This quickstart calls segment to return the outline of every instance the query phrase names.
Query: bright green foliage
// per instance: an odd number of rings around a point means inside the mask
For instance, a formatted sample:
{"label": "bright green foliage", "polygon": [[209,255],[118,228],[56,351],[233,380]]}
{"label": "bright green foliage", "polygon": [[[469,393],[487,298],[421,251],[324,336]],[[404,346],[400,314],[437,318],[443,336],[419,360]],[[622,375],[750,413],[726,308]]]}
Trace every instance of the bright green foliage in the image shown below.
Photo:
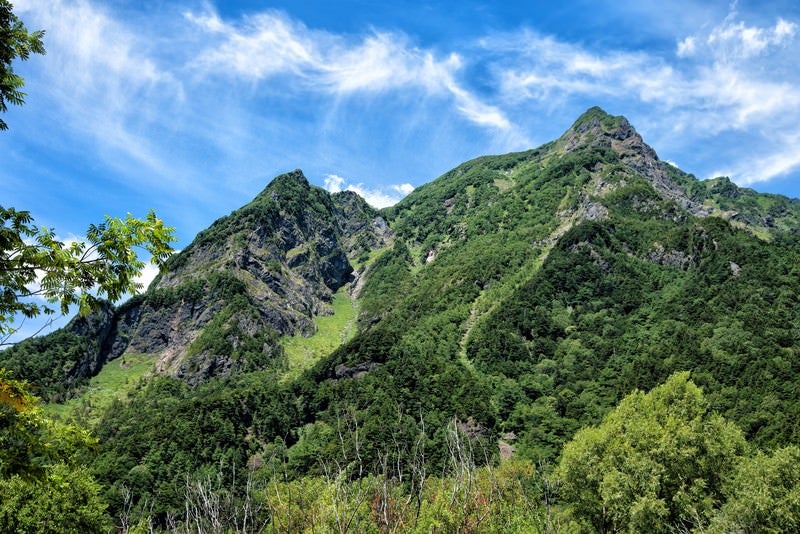
{"label": "bright green foliage", "polygon": [[0,531],[9,533],[48,532],[105,532],[109,526],[104,504],[99,496],[100,488],[85,466],[89,450],[97,443],[86,431],[73,425],[68,425],[52,421],[44,415],[37,399],[27,392],[26,384],[11,378],[8,372],[0,370],[0,497]]}
{"label": "bright green foliage", "polygon": [[352,300],[348,293],[349,287],[343,286],[334,294],[332,303],[333,315],[318,316],[314,319],[317,331],[310,337],[299,335],[283,338],[282,343],[287,358],[288,370],[284,379],[297,378],[302,372],[309,368],[322,358],[328,355],[341,345],[350,339],[355,334],[356,302]]}
{"label": "bright green foliage", "polygon": [[84,380],[69,381],[65,379],[65,372],[71,369],[84,355],[94,341],[63,329],[46,336],[31,338],[5,350],[0,355],[0,365],[18,376],[23,376],[34,385],[32,391],[48,402],[65,400],[70,390],[83,384]]}
{"label": "bright green foliage", "polygon": [[[651,388],[676,371],[692,369],[716,410],[736,423],[760,446],[773,446],[800,438],[794,421],[800,414],[794,383],[784,378],[799,374],[798,337],[800,312],[798,267],[800,258],[796,247],[759,240],[717,218],[673,220],[674,205],[653,202],[652,191],[634,183],[605,197],[612,219],[580,223],[563,235],[549,252],[541,268],[474,326],[466,342],[466,352],[478,371],[505,385],[495,396],[506,422],[504,428],[520,435],[520,454],[551,459],[577,428],[595,423],[632,387]],[[665,217],[656,217],[633,208],[644,205]]]}
{"label": "bright green foliage", "polygon": [[538,504],[540,475],[529,462],[507,462],[496,468],[472,468],[425,479],[420,488],[400,484],[397,480],[375,476],[353,481],[339,478],[305,477],[289,482],[270,480],[261,491],[270,520],[266,532],[361,532],[368,533],[391,532],[483,532],[496,533],[521,532],[545,532],[547,528],[546,510]]}
{"label": "bright green foliage", "polygon": [[[42,41],[45,31],[37,31],[29,32],[22,22],[13,12],[11,2],[7,0],[0,0],[0,113],[6,112],[8,103],[15,105],[23,105],[25,93],[21,91],[25,80],[14,72],[12,62],[17,59],[27,60],[31,53],[38,54],[45,54],[45,49]],[[8,129],[7,124],[0,118],[0,130]]]}
{"label": "bright green foliage", "polygon": [[87,431],[76,426],[59,423],[47,418],[44,414],[37,398],[29,394],[26,383],[12,379],[7,371],[0,369],[0,477],[6,478],[13,475],[18,475],[25,478],[40,477],[51,465],[61,462],[71,463],[83,458],[85,451],[97,442]]}
{"label": "bright green foliage", "polygon": [[6,336],[14,331],[12,323],[16,314],[33,317],[42,313],[53,314],[53,309],[25,299],[35,296],[45,297],[49,302],[59,304],[61,312],[66,314],[71,305],[79,304],[81,315],[99,307],[100,300],[88,291],[95,289],[98,296],[117,302],[125,293],[137,293],[143,288],[136,280],[145,265],[138,257],[135,248],[143,246],[151,255],[151,263],[161,265],[173,251],[169,244],[176,240],[173,228],[166,226],[151,210],[144,219],[137,219],[128,214],[125,219],[107,217],[100,225],[91,225],[87,231],[87,242],[78,241],[66,243],[57,240],[53,230],[34,226],[29,212],[0,207],[0,336]]}
{"label": "bright green foliage", "polygon": [[[547,528],[547,510],[541,504],[542,474],[536,470],[532,463],[525,461],[511,461],[500,464],[497,468],[485,467],[475,469],[470,473],[461,471],[442,478],[431,478],[423,488],[419,516],[412,521],[405,523],[414,528],[399,530],[419,532],[489,532],[494,533],[519,532],[545,532]],[[399,497],[398,502],[403,502]]]}
{"label": "bright green foliage", "polygon": [[771,456],[759,452],[756,456],[743,460],[733,476],[724,483],[724,490],[727,500],[712,523],[711,532],[768,532],[772,533],[800,531],[800,449],[796,444],[775,451]]}
{"label": "bright green foliage", "polygon": [[262,451],[264,446],[278,436],[291,436],[291,428],[297,424],[296,402],[288,388],[278,386],[277,373],[265,372],[250,372],[223,380],[215,379],[202,383],[193,389],[180,380],[155,377],[135,388],[124,402],[114,400],[95,429],[102,444],[101,452],[93,462],[93,468],[104,487],[112,509],[118,512],[122,509],[125,485],[135,497],[132,504],[137,514],[149,508],[162,523],[167,514],[183,509],[187,475],[202,479],[223,469],[225,474],[224,485],[229,484],[234,473],[244,473],[249,459]]}
{"label": "bright green foliage", "polygon": [[707,523],[717,502],[723,498],[722,483],[725,476],[733,471],[739,458],[745,452],[745,443],[740,430],[709,410],[701,390],[690,381],[688,373],[678,373],[647,394],[636,391],[624,398],[616,409],[605,417],[599,426],[580,430],[564,449],[558,472],[562,482],[562,498],[569,503],[573,514],[582,525],[601,531],[650,532],[699,527]]}
{"label": "bright green foliage", "polygon": [[370,268],[360,304],[360,313],[359,322],[364,323],[375,322],[384,314],[390,310],[395,302],[401,300],[407,293],[411,286],[412,278],[411,274],[413,263],[408,249],[404,242],[398,240],[391,249],[384,251],[375,261]]}
{"label": "bright green foliage", "polygon": [[112,524],[105,512],[106,507],[100,497],[100,487],[92,478],[87,468],[59,463],[47,470],[46,474],[42,480],[27,481],[16,475],[6,479],[0,479],[0,493],[3,497],[0,501],[0,531],[11,534],[48,533],[56,534],[71,533],[79,534],[107,532]]}

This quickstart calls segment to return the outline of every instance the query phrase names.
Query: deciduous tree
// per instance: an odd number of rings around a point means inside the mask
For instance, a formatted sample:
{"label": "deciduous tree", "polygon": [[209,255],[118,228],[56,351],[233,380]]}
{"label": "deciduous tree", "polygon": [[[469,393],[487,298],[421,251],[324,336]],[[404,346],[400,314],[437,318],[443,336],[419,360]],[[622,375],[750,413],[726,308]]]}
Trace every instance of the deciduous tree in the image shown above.
{"label": "deciduous tree", "polygon": [[662,385],[645,394],[638,390],[625,397],[600,425],[583,429],[565,446],[559,470],[562,483],[562,497],[568,502],[574,516],[587,527],[602,532],[610,531],[653,532],[696,528],[707,524],[715,504],[723,498],[722,482],[727,473],[732,473],[745,448],[745,442],[741,432],[736,426],[711,412],[701,390],[690,380],[688,372],[674,374]]}
{"label": "deciduous tree", "polygon": [[[44,30],[30,32],[23,23],[12,11],[13,5],[7,0],[0,0],[0,112],[6,112],[8,103],[19,105],[23,104],[25,95],[21,90],[25,80],[14,72],[12,62],[17,59],[27,60],[31,53],[40,54],[45,54],[45,49],[43,44]],[[0,118],[0,130],[8,129],[7,124]]]}
{"label": "deciduous tree", "polygon": [[143,220],[127,215],[125,219],[106,216],[104,223],[89,226],[85,241],[64,242],[58,239],[52,229],[34,226],[30,213],[0,206],[0,344],[5,342],[14,331],[13,322],[18,313],[29,318],[39,315],[56,313],[51,307],[30,299],[38,296],[53,304],[58,304],[61,313],[67,313],[71,305],[78,305],[81,313],[87,313],[97,306],[101,297],[115,302],[127,293],[135,293],[143,288],[137,280],[146,264],[138,258],[136,248],[145,248],[151,255],[151,263],[160,265],[173,251],[169,243],[175,241],[174,228],[167,226],[151,210]]}

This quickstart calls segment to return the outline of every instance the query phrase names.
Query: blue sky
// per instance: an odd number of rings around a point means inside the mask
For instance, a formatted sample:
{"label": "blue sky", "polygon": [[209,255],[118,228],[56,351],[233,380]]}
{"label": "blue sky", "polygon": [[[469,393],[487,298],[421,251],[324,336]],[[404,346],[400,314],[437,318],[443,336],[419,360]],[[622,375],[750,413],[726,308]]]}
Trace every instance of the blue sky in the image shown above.
{"label": "blue sky", "polygon": [[11,130],[0,133],[0,204],[31,210],[38,223],[53,227],[67,240],[106,215],[143,215],[151,208],[177,229],[181,248],[214,220],[251,200],[275,175],[300,167],[312,183],[332,189],[357,189],[374,205],[385,206],[469,158],[535,147],[560,135],[580,113],[594,104],[627,117],[661,156],[702,179],[725,174],[741,185],[800,198],[800,4],[796,2],[602,2],[386,2],[374,0],[327,2],[63,0],[14,0],[15,10],[31,29],[45,29],[47,53],[15,66],[26,79],[27,104],[5,114]]}

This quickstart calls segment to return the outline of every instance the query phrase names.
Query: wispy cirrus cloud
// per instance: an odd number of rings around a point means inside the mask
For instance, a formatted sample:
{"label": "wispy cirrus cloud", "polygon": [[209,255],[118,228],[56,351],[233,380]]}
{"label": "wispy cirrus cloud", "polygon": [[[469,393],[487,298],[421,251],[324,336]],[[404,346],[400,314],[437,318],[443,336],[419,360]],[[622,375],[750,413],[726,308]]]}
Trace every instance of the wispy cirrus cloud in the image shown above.
{"label": "wispy cirrus cloud", "polygon": [[151,169],[164,169],[152,141],[140,133],[142,124],[158,116],[165,101],[183,99],[183,84],[170,72],[159,66],[148,36],[133,31],[97,5],[84,0],[22,0],[14,2],[16,10],[29,21],[29,26],[46,28],[47,57],[40,59],[46,67],[39,72],[51,98],[59,107],[59,118],[68,120],[70,128],[92,136],[98,146],[124,153],[133,160]]}
{"label": "wispy cirrus cloud", "polygon": [[[388,205],[406,193],[391,186],[413,175],[415,181],[427,179],[472,156],[529,148],[550,138],[580,110],[596,103],[629,116],[657,149],[678,147],[664,153],[705,177],[712,166],[726,169],[741,183],[765,181],[800,170],[800,78],[794,58],[799,55],[797,21],[788,13],[757,23],[736,11],[716,13],[719,22],[680,26],[662,48],[612,46],[602,39],[579,41],[546,28],[523,27],[513,32],[476,33],[457,39],[430,42],[403,27],[366,27],[349,34],[307,24],[285,11],[265,10],[222,16],[211,2],[162,3],[157,17],[131,2],[100,3],[95,0],[16,0],[15,6],[31,28],[47,28],[48,56],[34,60],[43,67],[25,78],[48,96],[39,110],[47,125],[32,134],[86,155],[83,168],[98,165],[106,178],[139,191],[153,188],[182,210],[179,219],[207,222],[197,205],[212,209],[223,197],[243,201],[275,173],[300,166],[315,177],[335,168],[341,175],[371,177],[362,184],[342,183],[372,196],[374,205]],[[654,2],[645,2],[637,18],[657,9]],[[708,151],[705,161],[694,157],[696,145]],[[17,152],[16,161],[25,161],[25,151]],[[34,97],[24,113],[36,108]]]}
{"label": "wispy cirrus cloud", "polygon": [[415,89],[430,95],[450,98],[460,113],[468,120],[480,126],[506,131],[515,128],[502,109],[484,101],[457,79],[463,64],[462,56],[454,52],[441,56],[413,45],[405,35],[394,32],[375,32],[355,40],[327,32],[311,29],[279,12],[267,12],[248,17],[236,23],[223,21],[214,11],[208,9],[200,14],[185,12],[185,17],[217,41],[199,53],[192,64],[198,71],[207,76],[231,73],[243,78],[258,81],[269,78],[290,77],[290,83],[312,91],[324,91],[337,96],[384,93],[389,91]]}
{"label": "wispy cirrus cloud", "polygon": [[736,19],[737,13],[733,10],[721,24],[715,27],[706,35],[690,35],[678,41],[676,50],[676,54],[681,58],[690,57],[702,52],[708,52],[718,59],[725,61],[732,59],[745,59],[760,55],[772,48],[781,46],[791,42],[797,32],[797,24],[779,17],[772,27],[749,26],[743,21]]}
{"label": "wispy cirrus cloud", "polygon": [[706,31],[677,39],[674,56],[641,51],[608,50],[596,51],[579,44],[566,42],[528,30],[515,34],[483,39],[486,50],[501,51],[507,56],[506,65],[496,67],[499,95],[510,105],[533,103],[543,106],[554,106],[574,100],[590,98],[626,102],[627,106],[646,107],[652,119],[652,129],[666,135],[690,137],[699,140],[734,131],[767,134],[776,142],[762,153],[731,165],[733,175],[741,184],[767,181],[800,167],[798,136],[800,128],[800,77],[795,72],[775,78],[766,65],[786,70],[787,65],[793,65],[798,49],[796,41],[797,24],[779,17],[773,25],[762,27],[749,25],[738,19],[734,10],[718,25]]}
{"label": "wispy cirrus cloud", "polygon": [[[747,119],[757,116],[768,116],[795,106],[800,102],[800,86],[790,83],[772,81],[762,76],[753,76],[753,72],[740,64],[711,60],[689,65],[670,63],[664,58],[639,52],[617,52],[593,53],[578,45],[559,42],[549,37],[527,34],[518,40],[525,43],[517,52],[530,61],[522,62],[522,67],[503,70],[500,75],[500,90],[504,97],[512,101],[531,99],[543,101],[567,98],[574,96],[607,96],[634,97],[642,102],[655,104],[667,110],[678,109],[696,110],[706,115],[706,120],[716,123],[718,128],[743,127],[750,125]],[[685,48],[685,44],[678,47],[679,51]]]}
{"label": "wispy cirrus cloud", "polygon": [[749,26],[742,21],[735,20],[735,12],[728,17],[724,23],[714,28],[705,41],[716,57],[750,58],[766,52],[770,48],[780,46],[792,40],[797,32],[797,25],[780,17],[773,27],[765,27]]}

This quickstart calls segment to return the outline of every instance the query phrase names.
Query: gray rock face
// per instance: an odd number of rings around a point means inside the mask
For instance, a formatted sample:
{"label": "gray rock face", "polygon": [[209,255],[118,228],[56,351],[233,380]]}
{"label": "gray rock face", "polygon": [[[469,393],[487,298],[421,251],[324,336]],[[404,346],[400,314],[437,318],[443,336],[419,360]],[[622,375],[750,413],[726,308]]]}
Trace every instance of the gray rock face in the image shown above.
{"label": "gray rock face", "polygon": [[701,204],[690,199],[683,188],[674,182],[667,171],[669,164],[660,160],[654,150],[644,142],[641,136],[624,117],[613,117],[596,108],[592,108],[571,127],[560,139],[566,153],[593,147],[607,147],[612,149],[619,155],[621,163],[637,174],[647,179],[662,198],[676,202],[679,206],[695,216],[704,217],[711,215],[711,211]]}
{"label": "gray rock face", "polygon": [[666,250],[660,243],[656,243],[653,250],[649,252],[647,259],[652,262],[680,269],[686,269],[694,264],[694,258],[690,255],[678,250]]}
{"label": "gray rock face", "polygon": [[[74,321],[72,328],[80,335],[100,340],[75,369],[76,377],[96,374],[105,362],[126,353],[159,354],[156,371],[187,380],[191,385],[215,376],[224,376],[247,364],[231,356],[231,348],[262,333],[268,333],[269,340],[285,334],[312,334],[315,329],[313,316],[330,313],[330,301],[334,292],[353,279],[352,260],[362,253],[391,244],[393,236],[386,221],[359,196],[351,192],[331,194],[310,185],[299,170],[278,177],[248,205],[217,221],[169,264],[168,271],[157,279],[147,293],[114,311],[109,307],[89,318]],[[212,321],[224,335],[223,352],[201,337]],[[265,357],[278,350],[274,343],[265,345],[261,353]]]}
{"label": "gray rock face", "polygon": [[637,132],[612,147],[619,152],[623,163],[636,173],[646,178],[663,198],[676,202],[681,207],[697,217],[707,217],[712,213],[705,207],[689,198],[683,188],[673,182],[666,170],[668,164],[659,160],[653,149],[646,144]]}
{"label": "gray rock face", "polygon": [[363,377],[369,372],[379,367],[379,363],[368,361],[370,362],[363,362],[350,367],[344,364],[339,364],[335,366],[334,375],[336,379],[351,378],[357,379]]}
{"label": "gray rock face", "polygon": [[107,360],[103,347],[105,340],[109,338],[113,328],[113,310],[110,305],[104,305],[94,313],[84,317],[79,316],[70,321],[66,328],[77,335],[91,341],[87,346],[83,354],[70,369],[66,370],[66,383],[72,383],[83,377],[92,376],[98,373]]}

